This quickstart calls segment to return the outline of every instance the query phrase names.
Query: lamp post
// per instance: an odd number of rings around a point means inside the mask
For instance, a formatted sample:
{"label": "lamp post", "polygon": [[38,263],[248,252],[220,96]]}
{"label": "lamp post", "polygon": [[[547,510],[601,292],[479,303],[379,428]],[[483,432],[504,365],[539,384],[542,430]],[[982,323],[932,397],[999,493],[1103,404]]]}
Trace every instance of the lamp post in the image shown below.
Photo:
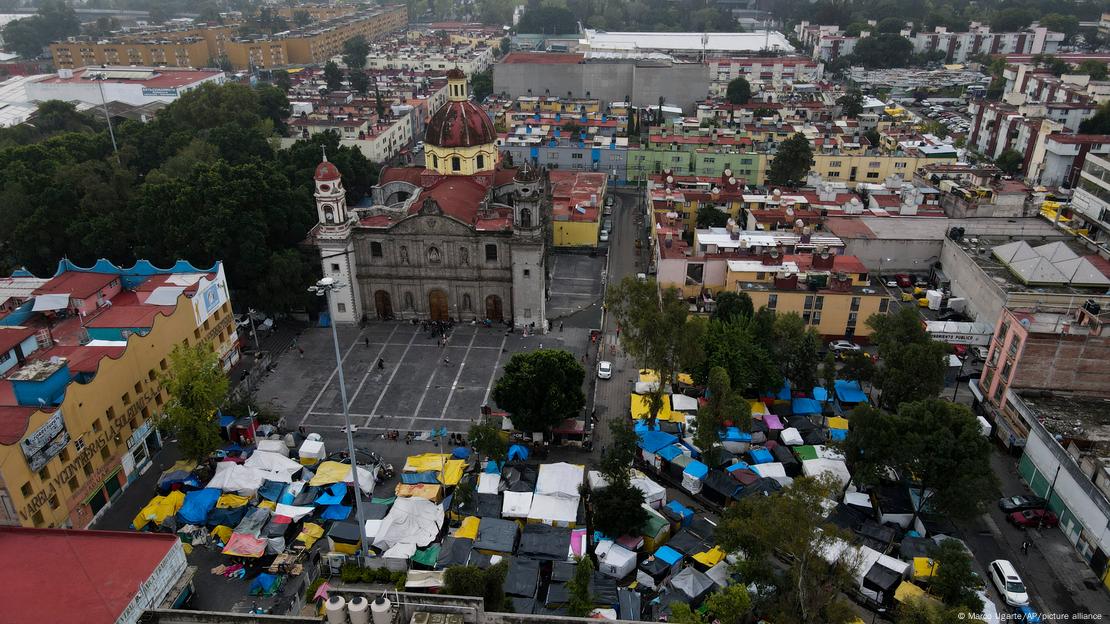
{"label": "lamp post", "polygon": [[[366,547],[365,534],[366,519],[361,499],[361,492],[357,467],[357,455],[354,443],[352,426],[349,411],[344,374],[342,368],[342,359],[334,317],[330,322],[337,368],[338,380],[347,441],[348,451],[351,463],[359,536],[360,549],[364,558],[369,554]],[[324,277],[308,289],[311,293],[325,297],[330,312],[331,308],[331,298],[335,292],[346,286],[329,277]]]}
{"label": "lamp post", "polygon": [[103,80],[107,79],[107,75],[103,72],[93,73],[93,78],[97,83],[101,100],[101,102],[109,132],[117,165],[120,165],[120,158],[118,153],[118,149],[110,116],[106,103],[106,99],[103,88]]}

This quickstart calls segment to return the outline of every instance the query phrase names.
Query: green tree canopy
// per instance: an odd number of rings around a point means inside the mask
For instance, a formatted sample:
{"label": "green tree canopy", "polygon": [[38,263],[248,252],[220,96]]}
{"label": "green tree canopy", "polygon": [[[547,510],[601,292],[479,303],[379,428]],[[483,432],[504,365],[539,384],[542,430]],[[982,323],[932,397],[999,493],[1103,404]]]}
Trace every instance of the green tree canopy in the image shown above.
{"label": "green tree canopy", "polygon": [[972,557],[960,541],[953,539],[942,541],[931,555],[936,567],[935,575],[930,579],[930,592],[940,598],[949,607],[963,608],[973,613],[982,613],[983,603],[977,592],[984,587],[983,579],[973,570]]}
{"label": "green tree canopy", "polygon": [[1030,9],[1019,7],[1012,7],[999,10],[995,13],[990,23],[993,31],[998,32],[1012,32],[1024,29],[1030,25],[1036,18],[1035,12]]}
{"label": "green tree canopy", "polygon": [[473,74],[471,78],[471,90],[475,101],[480,102],[484,101],[493,91],[493,72],[492,68],[482,72]]}
{"label": "green tree canopy", "polygon": [[813,388],[818,383],[817,370],[819,359],[818,354],[821,342],[820,336],[813,327],[807,327],[803,320],[797,313],[776,314],[774,328],[775,356],[784,377],[792,383],[792,387],[803,391]]}
{"label": "green tree canopy", "polygon": [[1105,62],[1093,59],[1088,59],[1079,64],[1075,71],[1077,73],[1090,75],[1091,80],[1106,80],[1107,76],[1107,66]]}
{"label": "green tree canopy", "polygon": [[898,34],[887,33],[875,35],[861,39],[850,56],[850,62],[870,69],[883,68],[904,67],[910,65],[913,49],[912,42]]}
{"label": "green tree canopy", "polygon": [[841,108],[843,115],[852,118],[858,117],[863,111],[863,94],[857,89],[852,89],[837,99],[837,103]]}
{"label": "green tree canopy", "polygon": [[726,93],[726,98],[729,103],[737,105],[747,104],[751,97],[752,93],[750,84],[744,77],[738,77],[728,82]]}
{"label": "green tree canopy", "polygon": [[696,228],[724,227],[728,223],[730,216],[727,212],[723,211],[712,205],[708,204],[702,204],[698,209],[696,217]]}
{"label": "green tree canopy", "polygon": [[610,436],[610,443],[604,450],[600,463],[601,471],[608,482],[629,481],[630,473],[639,453],[638,443],[639,439],[630,420],[625,418],[609,420]]}
{"label": "green tree canopy", "polygon": [[901,18],[892,16],[890,17],[885,17],[878,22],[875,30],[879,33],[889,33],[898,34],[902,29],[906,27],[906,21]]}
{"label": "green tree canopy", "polygon": [[936,397],[943,388],[947,364],[948,346],[933,339],[926,333],[915,308],[902,307],[896,313],[884,315],[876,314],[868,318],[867,324],[873,331],[871,339],[879,346],[881,366],[876,373],[874,382],[882,389],[882,404],[894,410],[901,403]]}
{"label": "green tree canopy", "polygon": [[342,89],[342,85],[343,75],[342,71],[336,63],[330,60],[325,64],[324,71],[324,76],[328,90],[333,91],[337,91]]}
{"label": "green tree canopy", "polygon": [[1106,102],[1100,106],[1093,116],[1081,122],[1079,128],[1079,132],[1083,134],[1110,134],[1110,102]]}
{"label": "green tree canopy", "polygon": [[567,584],[567,589],[569,594],[568,609],[572,617],[585,617],[594,609],[594,599],[590,592],[594,568],[592,559],[588,556],[576,557],[574,574]]}
{"label": "green tree canopy", "polygon": [[1009,148],[1005,148],[995,160],[995,164],[1004,172],[1011,175],[1020,173],[1023,166],[1024,157],[1021,153]]}
{"label": "green tree canopy", "polygon": [[508,442],[502,434],[501,428],[494,418],[484,418],[470,427],[468,433],[468,441],[478,452],[498,462],[503,461],[507,458]]}
{"label": "green tree canopy", "polygon": [[644,500],[643,492],[626,480],[609,483],[607,487],[593,492],[589,497],[593,527],[604,535],[615,539],[625,535],[637,535],[648,518],[648,512],[643,508]]}
{"label": "green tree canopy", "polygon": [[714,310],[710,319],[728,322],[741,319],[745,321],[754,315],[754,306],[750,296],[746,293],[738,293],[730,291],[719,292],[716,297]]}
{"label": "green tree canopy", "polygon": [[492,397],[499,407],[508,412],[515,428],[524,432],[546,431],[566,419],[578,416],[586,402],[582,389],[585,372],[575,356],[564,350],[542,349],[534,351],[514,354],[505,367],[504,372],[493,388]]}
{"label": "green tree canopy", "polygon": [[444,574],[444,593],[448,595],[482,597],[484,601],[484,608],[488,611],[503,611],[506,603],[503,586],[508,570],[508,561],[503,561],[485,570],[472,566],[452,566],[447,568]]}
{"label": "green tree canopy", "polygon": [[178,440],[182,454],[186,459],[197,461],[205,460],[221,443],[216,416],[216,411],[226,397],[229,383],[216,354],[204,343],[191,346],[176,345],[169,356],[170,367],[161,379],[162,386],[168,393],[169,399],[165,407],[162,423]]}
{"label": "green tree canopy", "polygon": [[25,18],[8,22],[3,28],[3,37],[6,47],[27,58],[36,58],[42,54],[44,48],[54,41],[62,40],[70,36],[80,34],[81,25],[73,8],[62,0],[42,0],[35,15]]}
{"label": "green tree canopy", "polygon": [[552,6],[541,6],[534,8],[527,8],[516,27],[517,32],[526,33],[560,34],[577,32],[577,20],[574,14],[569,9]]}
{"label": "green tree canopy", "polygon": [[792,137],[780,143],[771,164],[767,178],[768,184],[779,186],[796,186],[803,182],[808,174],[813,164],[813,152],[808,140],[803,133],[795,133]]}
{"label": "green tree canopy", "polygon": [[1067,15],[1059,13],[1050,13],[1039,18],[1038,21],[1040,25],[1052,31],[1063,33],[1068,40],[1074,37],[1079,31],[1079,19],[1073,15]]}

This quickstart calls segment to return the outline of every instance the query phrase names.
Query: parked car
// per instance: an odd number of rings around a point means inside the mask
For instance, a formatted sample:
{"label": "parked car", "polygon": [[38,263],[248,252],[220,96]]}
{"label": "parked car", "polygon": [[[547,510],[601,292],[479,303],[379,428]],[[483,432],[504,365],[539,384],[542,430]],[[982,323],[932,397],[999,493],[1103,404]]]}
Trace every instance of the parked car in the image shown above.
{"label": "parked car", "polygon": [[913,286],[913,282],[909,274],[896,274],[895,279],[899,287],[904,288],[909,288]]}
{"label": "parked car", "polygon": [[613,371],[612,363],[608,361],[601,361],[598,363],[597,374],[599,379],[611,379]]}
{"label": "parked car", "polygon": [[975,346],[972,350],[975,358],[981,361],[986,361],[988,356],[989,351],[988,347],[984,346]]}
{"label": "parked car", "polygon": [[1043,498],[1035,496],[1019,495],[1000,499],[999,503],[999,507],[1003,512],[1008,514],[1020,511],[1039,509],[1044,509],[1047,505],[1047,501]]}
{"label": "parked car", "polygon": [[952,345],[953,353],[962,360],[966,357],[969,348],[965,345],[959,344],[955,344],[957,345]]}
{"label": "parked car", "polygon": [[847,340],[837,340],[828,344],[828,351],[832,352],[836,358],[843,358],[852,353],[860,352],[862,348],[860,345],[851,342]]}
{"label": "parked car", "polygon": [[1030,528],[1053,528],[1059,525],[1059,519],[1052,511],[1045,509],[1034,509],[1010,513],[1007,517],[1008,521],[1019,527]]}
{"label": "parked car", "polygon": [[942,321],[956,321],[960,322],[968,320],[963,314],[955,310],[948,308],[940,311],[937,316],[937,320]]}
{"label": "parked car", "polygon": [[890,288],[898,288],[898,282],[894,280],[888,280],[885,285]]}
{"label": "parked car", "polygon": [[608,242],[609,240],[609,231],[607,230],[602,230],[599,236],[599,241],[602,242]]}
{"label": "parked car", "polygon": [[1006,603],[1011,606],[1016,607],[1029,604],[1029,597],[1025,586],[1012,563],[1007,560],[1000,559],[991,562],[989,569],[989,576]]}

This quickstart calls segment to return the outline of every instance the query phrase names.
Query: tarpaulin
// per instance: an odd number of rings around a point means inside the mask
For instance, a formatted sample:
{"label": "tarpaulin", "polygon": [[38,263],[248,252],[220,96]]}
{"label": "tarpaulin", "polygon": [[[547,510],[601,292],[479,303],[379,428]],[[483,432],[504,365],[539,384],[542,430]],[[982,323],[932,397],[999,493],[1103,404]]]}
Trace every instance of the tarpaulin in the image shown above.
{"label": "tarpaulin", "polygon": [[265,480],[257,492],[260,497],[266,500],[273,501],[278,501],[287,484],[279,481]]}
{"label": "tarpaulin", "polygon": [[[324,486],[339,482],[346,483],[353,483],[351,465],[332,461],[325,461],[317,466],[316,473],[308,483],[312,486]],[[359,487],[364,493],[371,494],[374,488],[375,482],[372,474],[366,469],[359,466],[358,471]]]}
{"label": "tarpaulin", "polygon": [[712,567],[716,565],[724,559],[726,554],[720,547],[716,546],[707,551],[700,552],[693,555],[693,559],[698,562],[707,567]]}
{"label": "tarpaulin", "polygon": [[456,565],[467,565],[473,545],[473,540],[468,538],[448,537],[443,540],[439,550],[435,567],[440,568],[445,568]]}
{"label": "tarpaulin", "polygon": [[598,569],[601,573],[614,578],[620,579],[632,573],[636,566],[636,553],[617,544],[612,544],[609,548],[605,549],[604,554],[598,557],[599,562]]}
{"label": "tarpaulin", "polygon": [[306,550],[311,549],[315,542],[324,535],[324,529],[321,525],[309,522],[303,524],[301,531],[297,536],[296,541],[303,543]]}
{"label": "tarpaulin", "polygon": [[692,606],[698,604],[715,586],[714,582],[707,576],[703,573],[691,567],[687,567],[671,578],[671,586],[675,589],[683,593],[689,600]]}
{"label": "tarpaulin", "polygon": [[834,416],[826,419],[827,426],[831,429],[843,429],[845,430],[849,428],[849,423],[848,419],[842,417]]}
{"label": "tarpaulin", "polygon": [[840,460],[826,459],[815,459],[802,462],[802,471],[806,476],[815,477],[822,475],[829,475],[842,487],[847,485],[851,479],[851,475],[844,461]]}
{"label": "tarpaulin", "polygon": [[[669,547],[674,550],[684,554],[689,555],[706,550],[712,546],[689,530],[682,530],[673,536],[668,541],[665,547]],[[657,556],[659,551],[656,551]]]}
{"label": "tarpaulin", "polygon": [[441,506],[420,498],[398,498],[388,514],[384,519],[373,544],[375,548],[387,549],[397,543],[411,543],[424,548],[438,537],[444,521],[444,512]]}
{"label": "tarpaulin", "polygon": [[208,488],[187,493],[184,501],[178,512],[178,518],[186,524],[206,525],[209,514],[215,506],[221,494],[220,490]]}
{"label": "tarpaulin", "polygon": [[688,475],[695,479],[703,479],[708,473],[708,467],[699,461],[694,460],[690,462],[683,471],[684,475]]}
{"label": "tarpaulin", "polygon": [[517,552],[520,555],[542,560],[559,561],[565,560],[570,548],[571,530],[567,528],[562,528],[533,523],[526,525],[522,533],[520,542]]}
{"label": "tarpaulin", "polygon": [[580,557],[586,554],[586,541],[587,533],[586,529],[572,529],[571,532],[570,547],[570,551],[568,554],[568,559],[572,557]]}
{"label": "tarpaulin", "polygon": [[237,527],[221,552],[226,555],[256,558],[261,556],[266,552],[267,540],[261,536],[263,530],[270,519],[270,512],[256,508],[246,515]]}
{"label": "tarpaulin", "polygon": [[420,472],[405,472],[401,474],[401,480],[403,484],[439,484],[438,475],[436,471],[424,471]]}
{"label": "tarpaulin", "polygon": [[359,528],[357,523],[353,522],[334,522],[328,533],[328,537],[332,552],[333,551],[351,555],[356,553],[359,548]]}
{"label": "tarpaulin", "polygon": [[467,464],[465,460],[459,459],[451,459],[445,463],[440,480],[443,485],[450,486],[455,485],[459,483],[464,473]]}
{"label": "tarpaulin", "polygon": [[216,526],[211,530],[210,535],[222,543],[226,543],[233,533],[232,527],[223,524]]}
{"label": "tarpaulin", "polygon": [[320,517],[323,520],[346,520],[351,513],[352,507],[343,505],[336,504],[326,506]]}
{"label": "tarpaulin", "polygon": [[438,473],[451,458],[451,454],[429,453],[409,456],[403,469],[403,472],[416,472],[433,471]]}
{"label": "tarpaulin", "polygon": [[137,530],[143,529],[150,521],[161,526],[166,519],[175,515],[181,508],[186,498],[185,493],[178,491],[173,491],[164,496],[156,496],[150,500],[146,506],[140,510],[134,519],[132,525]]}
{"label": "tarpaulin", "polygon": [[263,500],[258,503],[257,507],[268,510],[272,512],[276,509],[277,503],[273,501]]}
{"label": "tarpaulin", "polygon": [[529,598],[535,598],[539,580],[539,561],[520,557],[512,557],[503,587],[504,591],[507,595]]}
{"label": "tarpaulin", "polygon": [[670,462],[676,457],[683,454],[683,449],[676,444],[672,444],[659,449],[656,453],[659,457],[666,461]]}
{"label": "tarpaulin", "polygon": [[249,509],[246,505],[240,507],[223,509],[216,508],[209,513],[207,523],[210,526],[219,525],[236,526],[243,518]]}
{"label": "tarpaulin", "polygon": [[343,483],[334,483],[323,491],[315,500],[315,505],[333,505],[340,504],[343,500],[347,493],[347,486]]}
{"label": "tarpaulin", "polygon": [[245,505],[249,502],[250,498],[233,494],[222,494],[216,502],[216,508],[220,509],[233,508],[237,508]]}
{"label": "tarpaulin", "polygon": [[747,432],[742,432],[738,427],[726,427],[719,435],[720,439],[723,441],[751,442],[751,434]]}
{"label": "tarpaulin", "polygon": [[835,390],[838,400],[844,403],[863,403],[867,402],[867,396],[862,390],[858,381],[844,380],[836,380],[835,385]]}
{"label": "tarpaulin", "polygon": [[658,372],[652,369],[641,369],[639,372],[639,381],[645,383],[657,383],[661,380]]}
{"label": "tarpaulin", "polygon": [[193,473],[197,465],[197,461],[185,460],[180,460],[172,465],[160,475],[158,483],[158,488],[163,491],[167,491],[177,485],[195,488],[200,486],[199,481]]}
{"label": "tarpaulin", "polygon": [[752,464],[761,464],[773,462],[773,455],[767,449],[761,448],[756,449],[752,449],[748,452],[751,459]]}
{"label": "tarpaulin", "polygon": [[673,566],[682,560],[683,555],[669,546],[664,545],[655,551],[654,557],[670,566]]}
{"label": "tarpaulin", "polygon": [[479,477],[477,489],[478,493],[491,494],[497,494],[499,490],[500,480],[500,473],[487,473],[479,474]]}
{"label": "tarpaulin", "polygon": [[382,554],[382,558],[401,559],[407,560],[415,556],[417,549],[416,545],[405,543],[398,543],[385,550]]}
{"label": "tarpaulin", "polygon": [[[649,395],[635,394],[630,394],[630,408],[633,419],[637,420],[648,419],[651,412]],[[657,415],[656,419],[662,421],[668,421],[683,422],[685,419],[685,414],[681,412],[675,412],[671,410],[669,402],[664,398]]]}
{"label": "tarpaulin", "polygon": [[816,414],[820,414],[822,411],[822,407],[820,402],[814,399],[808,398],[794,398],[792,401],[792,410],[795,415]]}
{"label": "tarpaulin", "polygon": [[669,518],[681,524],[685,524],[693,515],[693,510],[683,506],[680,502],[672,500],[665,505],[660,511]]}
{"label": "tarpaulin", "polygon": [[829,436],[830,440],[836,442],[841,441],[845,441],[847,436],[848,431],[845,429],[829,429]]}
{"label": "tarpaulin", "polygon": [[435,571],[431,570],[409,570],[406,577],[405,585],[406,589],[434,589],[443,587],[444,583],[444,570],[439,570]]}
{"label": "tarpaulin", "polygon": [[268,596],[273,595],[278,589],[280,585],[279,576],[267,573],[260,573],[250,584],[248,594],[254,596],[264,595]]}
{"label": "tarpaulin", "polygon": [[781,418],[777,415],[768,413],[763,416],[763,421],[769,430],[780,430],[784,428]]}
{"label": "tarpaulin", "polygon": [[243,466],[262,471],[265,479],[287,483],[291,482],[293,476],[301,471],[303,467],[299,462],[278,453],[255,451],[245,461]]}
{"label": "tarpaulin", "polygon": [[400,498],[419,498],[434,502],[438,502],[442,495],[442,486],[435,484],[417,484],[409,485],[401,483],[395,487],[395,494]]}
{"label": "tarpaulin", "polygon": [[805,461],[807,460],[818,459],[816,448],[812,445],[803,445],[795,447],[793,450],[799,460]]}
{"label": "tarpaulin", "polygon": [[234,492],[246,496],[253,496],[262,485],[267,476],[265,472],[236,464],[230,461],[223,461],[216,464],[215,474],[206,487],[219,489],[226,492]]}
{"label": "tarpaulin", "polygon": [[477,537],[474,545],[476,549],[489,553],[510,554],[514,552],[517,542],[518,525],[513,521],[487,517],[481,518]]}
{"label": "tarpaulin", "polygon": [[459,447],[455,447],[452,451],[452,457],[456,459],[466,459],[470,457],[471,453],[470,449],[461,446]]}
{"label": "tarpaulin", "polygon": [[672,410],[676,412],[696,412],[698,409],[698,402],[696,398],[691,397],[681,394],[674,394],[670,396]]}
{"label": "tarpaulin", "polygon": [[642,614],[641,597],[639,593],[630,589],[621,587],[623,588],[618,588],[618,611],[620,619],[627,621],[640,621]]}
{"label": "tarpaulin", "polygon": [[297,521],[312,513],[316,509],[310,506],[304,507],[300,507],[280,504],[276,506],[275,513],[276,515],[288,517],[293,521]]}
{"label": "tarpaulin", "polygon": [[823,402],[827,401],[828,397],[828,393],[826,389],[820,386],[815,386],[812,391],[813,399],[819,402]]}
{"label": "tarpaulin", "polygon": [[460,538],[477,539],[481,519],[475,516],[468,516],[461,522],[460,527],[456,530],[455,535],[456,538]]}
{"label": "tarpaulin", "polygon": [[527,460],[529,453],[527,448],[521,445],[513,445],[508,448],[507,457],[508,461],[522,461]]}
{"label": "tarpaulin", "polygon": [[570,498],[563,496],[534,494],[532,504],[528,515],[528,519],[563,526],[574,526],[578,516],[579,497]]}
{"label": "tarpaulin", "polygon": [[527,518],[532,507],[533,493],[529,492],[517,492],[507,491],[503,493],[503,505],[501,515],[504,518]]}
{"label": "tarpaulin", "polygon": [[538,495],[548,495],[577,499],[579,495],[579,489],[583,481],[585,473],[584,466],[561,462],[540,465],[534,493]]}
{"label": "tarpaulin", "polygon": [[668,446],[675,444],[678,440],[677,436],[659,431],[645,431],[638,434],[639,439],[638,446],[647,452],[654,453]]}
{"label": "tarpaulin", "polygon": [[486,463],[484,471],[483,470],[484,474],[492,474],[500,476],[501,469],[498,465],[494,460],[490,459]]}

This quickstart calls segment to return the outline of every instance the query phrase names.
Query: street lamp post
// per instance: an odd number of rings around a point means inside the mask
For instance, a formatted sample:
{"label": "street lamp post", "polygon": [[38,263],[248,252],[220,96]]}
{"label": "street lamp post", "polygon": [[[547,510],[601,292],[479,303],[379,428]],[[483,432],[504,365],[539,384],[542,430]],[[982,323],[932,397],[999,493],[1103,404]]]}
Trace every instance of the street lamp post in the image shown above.
{"label": "street lamp post", "polygon": [[[368,554],[365,537],[366,520],[361,499],[361,491],[357,468],[358,464],[345,384],[345,379],[342,367],[342,358],[334,317],[330,322],[337,368],[338,380],[344,420],[349,457],[351,462],[355,501],[358,524],[360,549],[364,559]],[[335,292],[346,286],[329,277],[323,277],[313,286],[309,286],[309,291],[319,296],[324,296],[330,312],[331,306],[331,298]]]}
{"label": "street lamp post", "polygon": [[118,153],[118,149],[110,116],[107,105],[103,87],[103,82],[107,77],[103,71],[93,75],[95,81],[97,82],[102,106],[109,132],[117,165],[120,164],[120,158]]}

